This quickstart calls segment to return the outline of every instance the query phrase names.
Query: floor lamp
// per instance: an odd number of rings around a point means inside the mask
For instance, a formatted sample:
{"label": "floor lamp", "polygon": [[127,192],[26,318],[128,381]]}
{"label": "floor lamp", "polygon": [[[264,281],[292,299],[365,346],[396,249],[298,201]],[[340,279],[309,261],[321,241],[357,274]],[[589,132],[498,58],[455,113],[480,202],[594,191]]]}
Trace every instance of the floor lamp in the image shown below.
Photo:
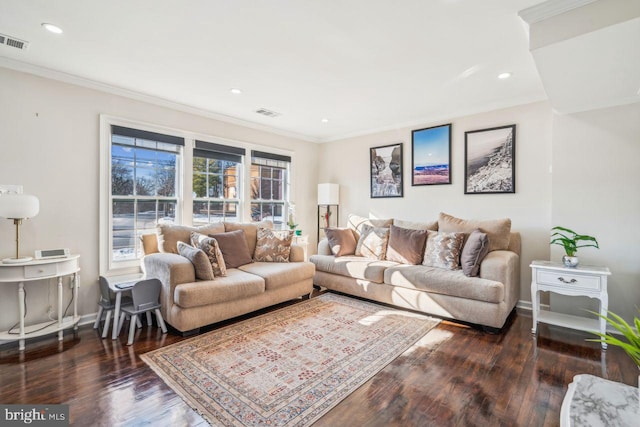
{"label": "floor lamp", "polygon": [[16,247],[15,258],[8,258],[3,260],[3,263],[9,264],[14,263],[24,263],[32,260],[32,257],[20,257],[19,245],[20,241],[20,227],[24,219],[32,218],[38,214],[39,210],[39,202],[38,198],[32,195],[22,194],[2,194],[0,197],[0,216],[8,219],[12,219],[16,228]]}

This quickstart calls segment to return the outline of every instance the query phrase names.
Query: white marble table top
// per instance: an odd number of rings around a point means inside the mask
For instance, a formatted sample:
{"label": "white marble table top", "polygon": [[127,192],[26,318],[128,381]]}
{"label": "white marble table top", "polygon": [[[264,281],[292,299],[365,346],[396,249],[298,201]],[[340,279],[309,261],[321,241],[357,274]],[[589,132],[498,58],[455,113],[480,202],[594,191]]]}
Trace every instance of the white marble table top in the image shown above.
{"label": "white marble table top", "polygon": [[587,426],[592,427],[605,426],[609,427],[616,426],[625,426],[636,427],[640,426],[640,389],[636,387],[585,374],[575,376],[566,394],[562,405],[561,420],[561,426]]}

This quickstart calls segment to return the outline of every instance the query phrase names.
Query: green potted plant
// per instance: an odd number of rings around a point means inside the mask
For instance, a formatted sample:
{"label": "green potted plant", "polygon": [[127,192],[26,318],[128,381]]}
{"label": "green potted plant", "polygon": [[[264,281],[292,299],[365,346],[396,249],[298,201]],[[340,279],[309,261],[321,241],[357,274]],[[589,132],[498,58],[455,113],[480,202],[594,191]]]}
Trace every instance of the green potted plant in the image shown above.
{"label": "green potted plant", "polygon": [[596,238],[592,236],[579,234],[572,230],[564,227],[557,226],[552,228],[553,233],[551,236],[550,244],[554,244],[562,246],[565,250],[565,254],[562,259],[565,266],[570,267],[577,267],[579,260],[576,254],[578,248],[587,247],[592,247],[599,248]]}

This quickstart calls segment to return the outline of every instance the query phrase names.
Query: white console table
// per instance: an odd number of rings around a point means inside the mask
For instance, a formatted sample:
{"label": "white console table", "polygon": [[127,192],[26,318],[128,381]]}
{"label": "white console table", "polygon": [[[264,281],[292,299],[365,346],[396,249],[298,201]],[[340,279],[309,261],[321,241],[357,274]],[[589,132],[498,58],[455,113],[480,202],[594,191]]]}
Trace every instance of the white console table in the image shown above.
{"label": "white console table", "polygon": [[[562,264],[548,261],[533,261],[530,265],[532,272],[531,294],[532,302],[532,314],[533,320],[532,333],[536,335],[538,322],[590,332],[598,331],[604,334],[606,330],[606,319],[594,319],[540,310],[540,299],[539,292],[546,291],[573,296],[585,296],[600,300],[600,314],[606,316],[608,307],[607,277],[611,274],[607,267],[582,265],[572,268],[567,267]],[[602,343],[602,348],[607,349],[606,343]]]}
{"label": "white console table", "polygon": [[[0,331],[0,340],[7,341],[19,341],[19,350],[25,350],[25,339],[36,337],[58,332],[58,339],[63,340],[63,330],[72,328],[76,329],[80,318],[77,312],[79,280],[79,255],[72,255],[67,257],[42,260],[34,260],[26,263],[16,264],[0,264],[0,285],[14,283],[18,284],[16,301],[19,309],[19,327],[18,332]],[[25,326],[25,298],[24,283],[40,281],[57,277],[57,310],[58,316],[57,321],[49,321]],[[73,312],[71,316],[63,317],[63,277],[73,275]]]}

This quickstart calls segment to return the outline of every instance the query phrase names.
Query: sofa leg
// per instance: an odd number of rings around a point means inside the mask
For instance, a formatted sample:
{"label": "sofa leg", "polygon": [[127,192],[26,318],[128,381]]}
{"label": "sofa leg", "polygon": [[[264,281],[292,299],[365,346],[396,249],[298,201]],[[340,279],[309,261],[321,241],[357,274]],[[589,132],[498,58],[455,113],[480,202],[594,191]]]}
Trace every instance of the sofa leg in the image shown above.
{"label": "sofa leg", "polygon": [[493,335],[499,334],[501,332],[501,328],[496,328],[482,325],[482,328],[483,332]]}
{"label": "sofa leg", "polygon": [[200,328],[197,328],[193,329],[185,331],[181,331],[182,336],[184,337],[188,337],[199,334],[200,332]]}
{"label": "sofa leg", "polygon": [[310,299],[311,295],[311,293],[307,294],[301,296],[302,300],[306,300]]}

